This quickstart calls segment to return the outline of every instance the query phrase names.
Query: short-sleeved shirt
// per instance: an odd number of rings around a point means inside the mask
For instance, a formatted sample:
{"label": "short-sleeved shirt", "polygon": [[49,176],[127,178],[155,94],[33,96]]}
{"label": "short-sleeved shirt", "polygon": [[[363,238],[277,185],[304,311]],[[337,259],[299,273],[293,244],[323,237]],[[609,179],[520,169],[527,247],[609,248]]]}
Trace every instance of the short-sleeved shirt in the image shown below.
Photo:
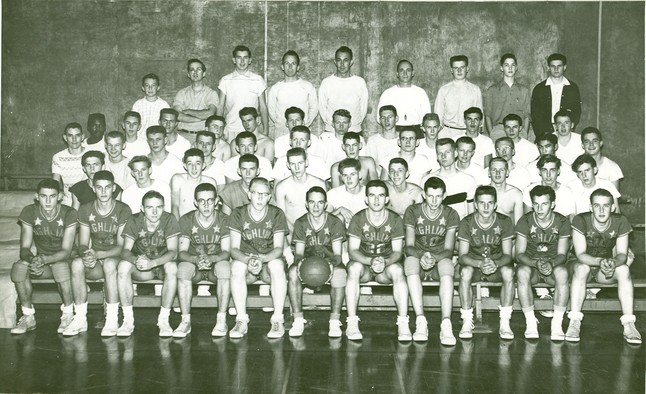
{"label": "short-sleeved shirt", "polygon": [[424,252],[429,252],[432,254],[439,254],[444,250],[444,246],[446,235],[449,229],[457,229],[460,219],[456,211],[449,206],[440,206],[440,212],[435,218],[431,218],[425,203],[423,202],[412,205],[408,207],[404,215],[404,226],[414,228],[415,232],[415,249]]}
{"label": "short-sleeved shirt", "polygon": [[359,250],[362,254],[368,257],[375,257],[379,256],[386,257],[390,256],[393,252],[391,241],[404,238],[404,226],[403,221],[399,215],[394,212],[387,209],[387,218],[381,225],[377,226],[370,221],[368,217],[368,207],[355,215],[352,219],[348,228],[348,233],[349,237],[359,238],[361,242]]}
{"label": "short-sleeved shirt", "polygon": [[[210,105],[212,105],[219,108],[220,100],[217,92],[211,88],[204,85],[201,90],[195,91],[192,86],[188,86],[178,91],[172,105],[182,111],[189,109],[196,110],[203,110],[208,109]],[[205,130],[205,121],[188,123],[180,122],[177,129],[183,130],[198,131]]]}
{"label": "short-sleeved shirt", "polygon": [[61,176],[64,189],[64,197],[62,203],[71,206],[72,202],[72,196],[69,188],[78,182],[86,178],[81,162],[84,151],[76,155],[69,153],[68,149],[65,149],[53,155],[51,169],[52,174],[58,174]]}
{"label": "short-sleeved shirt", "polygon": [[224,213],[217,211],[213,222],[209,225],[205,227],[200,223],[197,217],[199,211],[195,210],[185,214],[180,218],[179,225],[181,233],[180,237],[189,239],[190,243],[188,253],[193,256],[197,256],[201,254],[216,255],[222,253],[221,244],[222,239],[229,238],[229,229],[227,225],[227,217]]}
{"label": "short-sleeved shirt", "polygon": [[482,227],[477,220],[477,212],[469,215],[460,222],[458,230],[458,240],[467,242],[470,244],[468,255],[473,258],[481,259],[486,255],[492,259],[498,259],[503,256],[502,247],[503,240],[513,239],[514,235],[514,227],[510,218],[503,214],[496,212],[494,220],[487,228]]}
{"label": "short-sleeved shirt", "polygon": [[248,192],[243,189],[242,184],[243,180],[238,180],[225,185],[225,186],[220,194],[221,199],[223,204],[227,206],[232,210],[242,206],[249,203],[250,201],[248,196]]}
{"label": "short-sleeved shirt", "polygon": [[239,111],[245,107],[250,107],[259,108],[259,96],[266,90],[267,86],[265,80],[259,75],[250,71],[242,74],[234,70],[233,72],[221,78],[218,88],[222,91],[226,98],[224,112],[226,115],[226,126],[225,131],[229,140],[233,139],[239,132],[244,131],[241,120],[239,116]]}
{"label": "short-sleeved shirt", "polygon": [[115,201],[115,205],[111,211],[104,215],[98,212],[95,202],[92,202],[81,205],[78,212],[78,223],[83,226],[89,227],[90,231],[91,247],[97,251],[106,251],[117,245],[117,235],[119,228],[125,224],[132,214],[131,210],[126,204],[119,201]]}
{"label": "short-sleeved shirt", "polygon": [[169,184],[172,178],[172,176],[178,173],[183,173],[185,172],[183,163],[181,159],[171,153],[169,153],[162,163],[159,165],[152,163],[151,170],[152,171],[151,176],[154,179]]}
{"label": "short-sleeved shirt", "polygon": [[627,235],[632,231],[632,227],[625,216],[611,212],[608,228],[602,231],[598,230],[593,223],[593,212],[586,212],[575,216],[572,222],[572,231],[577,232],[585,236],[586,242],[586,253],[594,257],[609,258],[613,258],[613,249],[616,245],[617,238]]}
{"label": "short-sleeved shirt", "polygon": [[149,126],[159,125],[160,111],[163,109],[171,107],[166,101],[159,97],[157,97],[155,101],[149,101],[144,97],[135,102],[132,107],[132,110],[139,113],[141,117],[141,128],[138,133],[139,138],[146,139],[146,131]]}
{"label": "short-sleeved shirt", "polygon": [[[93,189],[89,185],[87,180],[83,180],[75,184],[69,189],[71,193],[75,196],[81,205],[91,202],[96,200],[96,195]],[[115,183],[115,189],[113,193],[114,196],[118,196],[123,190],[119,185]]]}
{"label": "short-sleeved shirt", "polygon": [[135,241],[131,250],[134,255],[144,255],[151,259],[157,258],[163,255],[168,251],[167,244],[167,240],[180,234],[179,224],[173,215],[167,212],[163,212],[160,219],[157,227],[154,231],[150,232],[147,227],[144,214],[140,212],[130,217],[127,222],[122,235],[124,239],[131,239]]}
{"label": "short-sleeved shirt", "polygon": [[571,189],[575,203],[575,209],[577,214],[590,211],[590,195],[596,190],[602,188],[610,192],[613,197],[617,199],[622,195],[609,180],[601,178],[595,178],[595,186],[588,188],[584,187],[581,181],[577,179],[568,183],[567,186]]}
{"label": "short-sleeved shirt", "polygon": [[527,245],[525,254],[532,259],[543,258],[552,260],[558,256],[558,244],[560,238],[571,238],[571,226],[569,220],[564,216],[556,212],[553,213],[553,219],[547,226],[543,227],[537,222],[534,212],[529,212],[520,218],[516,226],[516,235],[527,239]]}
{"label": "short-sleeved shirt", "polygon": [[274,249],[274,235],[280,233],[288,234],[288,228],[284,212],[279,208],[269,204],[265,216],[259,220],[256,220],[250,216],[248,204],[237,208],[233,211],[229,218],[229,230],[241,234],[241,242],[240,249],[243,253],[252,254],[266,254],[270,252]]}
{"label": "short-sleeved shirt", "polygon": [[77,218],[77,211],[68,206],[60,205],[59,210],[55,217],[50,220],[47,219],[39,204],[35,203],[24,207],[19,217],[19,221],[21,224],[32,228],[33,234],[33,241],[36,246],[38,254],[51,255],[61,251],[64,233],[66,229],[76,226]]}
{"label": "short-sleeved shirt", "polygon": [[339,240],[344,241],[346,238],[346,230],[344,225],[340,219],[333,215],[326,213],[326,218],[324,224],[318,229],[313,226],[308,217],[308,214],[303,215],[295,221],[292,239],[293,244],[302,243],[305,245],[305,257],[314,256],[328,258],[332,258],[334,255],[332,247],[333,242]]}

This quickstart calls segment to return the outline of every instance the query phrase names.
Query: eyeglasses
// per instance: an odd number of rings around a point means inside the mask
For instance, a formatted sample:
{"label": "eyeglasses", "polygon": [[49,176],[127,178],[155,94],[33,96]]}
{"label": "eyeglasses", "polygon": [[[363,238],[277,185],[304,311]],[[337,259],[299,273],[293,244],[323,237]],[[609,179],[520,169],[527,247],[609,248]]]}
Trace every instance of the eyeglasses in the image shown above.
{"label": "eyeglasses", "polygon": [[250,191],[250,195],[251,194],[255,196],[264,197],[262,198],[267,198],[272,195],[270,194],[272,193],[266,192]]}
{"label": "eyeglasses", "polygon": [[215,205],[215,200],[214,198],[211,198],[207,199],[198,199],[197,201],[198,205],[205,206]]}

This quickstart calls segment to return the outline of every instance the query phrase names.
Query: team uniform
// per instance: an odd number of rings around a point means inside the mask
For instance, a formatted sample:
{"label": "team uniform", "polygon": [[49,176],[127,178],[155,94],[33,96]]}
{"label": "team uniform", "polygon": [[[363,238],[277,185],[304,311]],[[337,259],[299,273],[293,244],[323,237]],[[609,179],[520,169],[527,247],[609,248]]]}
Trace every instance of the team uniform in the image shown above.
{"label": "team uniform", "polygon": [[[77,199],[81,205],[87,204],[96,200],[96,195],[92,187],[89,185],[87,180],[83,180],[73,185],[69,190]],[[114,196],[119,196],[123,191],[122,187],[115,183],[115,189],[113,193]]]}
{"label": "team uniform", "polygon": [[[227,225],[227,216],[220,211],[216,211],[215,217],[213,223],[205,227],[198,221],[198,211],[194,210],[183,215],[179,221],[179,226],[181,233],[180,238],[185,238],[190,240],[188,252],[191,256],[199,256],[203,254],[212,255],[217,255],[222,253],[221,244],[222,240],[229,237],[229,229]],[[215,263],[212,270],[197,271],[196,266],[193,266],[191,272],[182,272],[181,265],[178,274],[178,278],[182,278],[186,273],[187,279],[191,278],[196,283],[203,279],[214,281],[217,279],[230,279],[230,264],[228,260]],[[215,277],[211,274],[215,272]]]}
{"label": "team uniform", "polygon": [[[558,247],[559,239],[563,237],[571,238],[571,226],[568,219],[563,215],[557,212],[553,212],[553,219],[547,226],[543,227],[537,222],[534,212],[530,212],[521,217],[516,226],[516,235],[527,239],[527,245],[525,253],[530,259],[537,259],[541,258],[553,262],[558,254]],[[541,281],[545,282],[545,278],[539,273],[542,279]]]}

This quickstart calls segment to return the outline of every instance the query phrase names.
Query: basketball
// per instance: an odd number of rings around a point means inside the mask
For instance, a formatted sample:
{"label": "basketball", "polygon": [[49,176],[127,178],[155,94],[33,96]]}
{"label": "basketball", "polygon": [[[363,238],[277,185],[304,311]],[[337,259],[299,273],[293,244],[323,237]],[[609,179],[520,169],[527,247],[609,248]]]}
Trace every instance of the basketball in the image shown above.
{"label": "basketball", "polygon": [[331,271],[329,263],[324,258],[316,256],[304,258],[299,267],[299,275],[303,283],[311,287],[318,287],[323,285],[327,282],[331,275]]}

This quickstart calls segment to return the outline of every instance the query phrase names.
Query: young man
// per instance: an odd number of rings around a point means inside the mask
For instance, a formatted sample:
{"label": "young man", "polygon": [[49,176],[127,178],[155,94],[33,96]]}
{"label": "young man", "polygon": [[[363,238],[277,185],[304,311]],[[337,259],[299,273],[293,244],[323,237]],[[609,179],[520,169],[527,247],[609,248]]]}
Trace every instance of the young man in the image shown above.
{"label": "young man", "polygon": [[613,206],[619,214],[618,198],[622,196],[620,193],[609,180],[597,177],[598,168],[595,159],[591,156],[587,154],[581,154],[572,164],[572,169],[577,175],[578,179],[570,182],[567,186],[572,190],[575,203],[575,208],[576,214],[587,212],[591,209],[589,203],[591,194],[597,189],[602,188],[608,191],[613,197]]}
{"label": "young man", "polygon": [[130,174],[128,166],[129,159],[123,155],[123,153],[125,146],[125,135],[117,130],[113,130],[105,134],[104,138],[105,150],[108,159],[105,162],[105,169],[109,171],[114,175],[115,183],[122,187],[124,189],[130,186],[134,181]]}
{"label": "young man", "polygon": [[363,336],[359,328],[359,320],[357,313],[360,294],[360,284],[373,280],[383,283],[393,283],[393,296],[397,309],[398,341],[409,341],[413,338],[408,325],[408,289],[402,265],[403,251],[404,227],[402,219],[395,213],[386,208],[388,201],[388,188],[382,180],[371,180],[366,184],[365,202],[368,207],[355,215],[352,219],[348,228],[348,251],[350,260],[347,267],[348,275],[346,287],[346,305],[348,313],[346,335],[349,340],[361,340]]}
{"label": "young man", "polygon": [[117,269],[123,244],[122,235],[126,222],[132,214],[130,208],[126,204],[115,200],[117,186],[112,175],[109,171],[98,171],[92,178],[93,189],[96,194],[96,200],[82,205],[78,212],[78,256],[72,260],[71,268],[75,315],[72,321],[63,332],[63,336],[72,336],[87,331],[87,279],[94,280],[104,278],[104,287],[106,307],[106,318],[104,326],[101,332],[102,337],[116,336],[118,326],[118,317],[119,297],[117,283]]}
{"label": "young man", "polygon": [[135,156],[129,163],[131,174],[135,181],[135,183],[123,191],[121,200],[128,205],[133,212],[138,212],[141,208],[142,197],[149,191],[153,190],[159,192],[164,198],[164,211],[171,213],[171,191],[169,185],[161,181],[155,179],[151,179],[151,164],[150,159],[146,156]]}
{"label": "young man", "polygon": [[[191,59],[187,61],[187,76],[191,81],[191,85],[179,90],[176,95],[173,104],[173,108],[178,114],[176,121],[179,120],[179,129],[190,142],[194,142],[195,133],[205,130],[205,120],[214,115],[221,113],[222,104],[218,92],[205,85],[204,80],[206,76],[206,67],[202,61],[198,59]],[[181,157],[182,152],[177,156]]]}
{"label": "young man", "polygon": [[123,232],[124,243],[118,268],[118,287],[123,316],[123,321],[117,332],[117,337],[129,337],[134,330],[133,296],[133,280],[140,281],[145,281],[157,278],[163,280],[160,311],[157,323],[160,337],[172,337],[173,331],[169,323],[169,316],[176,293],[177,287],[177,257],[180,229],[177,221],[174,216],[164,210],[164,196],[151,189],[142,198],[140,212],[134,214],[128,219]]}
{"label": "young man", "polygon": [[524,167],[515,162],[514,157],[516,156],[515,145],[512,139],[508,137],[502,137],[497,139],[495,143],[496,157],[504,159],[507,163],[508,174],[507,175],[507,184],[514,186],[520,190],[524,190],[530,183],[530,176],[528,170]]}
{"label": "young man", "polygon": [[472,176],[478,185],[486,184],[488,180],[488,171],[483,168],[483,167],[472,160],[476,149],[476,145],[472,138],[467,136],[462,136],[456,140],[457,152],[458,152],[456,164],[457,169]]}
{"label": "young man", "polygon": [[[132,111],[141,114],[141,129],[143,134],[148,127],[158,124],[159,115],[161,110],[165,108],[170,108],[168,103],[158,95],[161,86],[159,78],[156,74],[151,73],[145,75],[142,79],[142,86],[141,88],[144,93],[144,97],[137,100],[132,107]],[[146,135],[139,135],[143,139]]]}
{"label": "young man", "polygon": [[525,213],[531,211],[533,204],[530,195],[530,191],[535,187],[539,185],[548,186],[554,190],[555,194],[555,201],[554,211],[571,219],[575,213],[575,202],[573,192],[568,186],[561,181],[562,161],[552,154],[546,154],[541,156],[536,164],[540,177],[540,182],[530,184],[523,192],[523,200],[525,207]]}
{"label": "young man", "polygon": [[222,202],[222,210],[225,214],[230,215],[234,209],[249,203],[249,188],[252,180],[260,174],[258,158],[252,154],[244,154],[238,157],[238,168],[237,172],[240,179],[226,184],[221,193],[220,198]]}
{"label": "young man", "polygon": [[476,211],[465,218],[460,222],[458,233],[458,246],[459,262],[461,266],[459,290],[461,302],[461,313],[463,324],[459,334],[459,338],[466,339],[472,338],[473,330],[472,283],[479,281],[502,282],[500,313],[500,323],[499,334],[501,339],[513,339],[514,335],[510,325],[514,295],[514,273],[512,261],[512,252],[514,232],[514,226],[510,218],[496,211],[497,196],[495,188],[491,186],[479,186],[475,192],[475,201]]}
{"label": "young man", "polygon": [[204,154],[200,149],[194,148],[190,148],[185,153],[183,157],[184,168],[187,172],[175,174],[171,180],[171,212],[177,219],[191,211],[195,208],[194,201],[195,188],[202,183],[208,183],[216,186],[216,181],[212,178],[203,175],[204,161]]}
{"label": "young man", "polygon": [[306,194],[307,213],[296,220],[292,240],[294,247],[294,263],[288,269],[289,287],[288,285],[290,303],[294,320],[289,333],[289,337],[297,337],[303,334],[305,323],[302,307],[302,284],[299,274],[300,262],[304,259],[314,256],[322,257],[330,264],[332,273],[330,281],[331,286],[330,297],[331,308],[328,337],[337,338],[342,336],[340,319],[347,277],[347,273],[342,260],[342,245],[346,238],[345,227],[341,220],[327,212],[326,192],[323,188],[315,186],[308,190]]}
{"label": "young man", "polygon": [[246,310],[247,292],[247,284],[260,280],[271,285],[271,293],[274,312],[271,318],[271,330],[267,333],[268,338],[282,338],[285,332],[283,312],[285,299],[287,292],[287,283],[283,253],[285,237],[288,232],[287,223],[283,211],[269,203],[272,195],[271,189],[268,179],[258,177],[251,180],[249,195],[250,203],[235,209],[230,216],[228,224],[230,230],[231,264],[231,291],[233,300],[237,313],[235,326],[229,333],[230,338],[241,338],[247,333],[249,320]]}
{"label": "young man", "polygon": [[218,198],[216,187],[209,183],[201,183],[194,190],[194,205],[196,209],[182,216],[179,221],[179,225],[181,233],[179,241],[179,261],[177,273],[178,285],[178,295],[182,317],[181,323],[173,333],[173,337],[180,338],[184,337],[191,332],[191,305],[193,284],[203,280],[208,280],[217,284],[218,311],[216,317],[216,323],[211,335],[215,337],[222,337],[227,335],[226,314],[230,296],[230,266],[229,231],[227,225],[227,216],[217,210]]}
{"label": "young man", "polygon": [[512,219],[512,223],[516,224],[524,213],[523,198],[521,190],[511,185],[507,184],[507,178],[509,174],[508,166],[508,162],[502,158],[497,157],[491,160],[488,171],[491,181],[490,185],[496,189],[498,203],[496,211]]}
{"label": "young man", "polygon": [[183,163],[178,157],[169,152],[166,148],[168,141],[166,130],[163,126],[151,126],[146,131],[147,141],[151,152],[147,155],[151,162],[151,169],[155,179],[163,182],[169,184],[171,179],[174,174],[183,172]]}
{"label": "young man", "polygon": [[600,131],[593,127],[586,127],[581,133],[581,139],[583,148],[586,153],[594,158],[597,164],[597,177],[609,180],[618,191],[619,189],[619,182],[623,177],[623,173],[620,167],[612,160],[601,154],[601,152],[603,145],[603,139]]}
{"label": "young man", "polygon": [[[195,147],[201,150],[204,155],[204,169],[202,173],[204,175],[213,178],[218,186],[219,187],[223,187],[225,183],[224,162],[217,157],[223,157],[221,154],[216,156],[218,141],[216,134],[210,131],[203,131],[197,133],[196,138]],[[225,143],[228,155],[230,159],[229,145]],[[209,124],[213,125],[217,121],[213,121]],[[221,138],[219,142],[223,142]]]}
{"label": "young man", "polygon": [[509,114],[515,114],[521,118],[520,124],[529,125],[530,119],[530,94],[528,86],[522,84],[516,81],[515,76],[518,69],[516,56],[510,53],[506,53],[501,56],[500,63],[500,70],[503,74],[503,78],[489,87],[485,92],[484,99],[485,125],[491,139],[495,141],[496,139],[505,135],[503,118]]}
{"label": "young man", "polygon": [[440,287],[439,294],[442,318],[440,326],[440,341],[442,345],[452,346],[457,343],[452,331],[451,316],[453,299],[454,265],[452,257],[454,251],[459,218],[458,214],[452,208],[442,205],[446,192],[446,185],[440,178],[432,177],[424,183],[424,201],[410,206],[404,214],[405,236],[405,248],[406,258],[404,262],[404,268],[411,300],[416,316],[416,329],[413,335],[413,341],[426,341],[428,337],[428,325],[424,314],[422,280],[431,279],[440,281]]}
{"label": "young man", "polygon": [[[532,183],[537,183],[541,182],[541,175],[539,171],[536,171],[538,160],[539,162],[540,157],[547,155],[552,155],[556,156],[556,152],[558,149],[558,137],[552,133],[548,133],[536,138],[535,143],[539,152],[539,156],[534,160],[527,164],[526,168],[530,174],[530,179]],[[565,185],[571,181],[577,179],[576,175],[572,170],[569,164],[559,159],[560,163],[560,167],[559,182]]]}
{"label": "young man", "polygon": [[442,138],[437,141],[436,146],[436,156],[441,169],[430,172],[420,181],[424,184],[428,178],[435,176],[441,179],[445,182],[447,195],[444,200],[445,205],[449,206],[457,211],[461,219],[473,211],[473,197],[476,187],[476,182],[473,177],[457,169],[455,163],[457,155],[457,147],[454,141],[448,138]]}
{"label": "young man", "polygon": [[573,116],[572,112],[568,110],[559,110],[554,116],[554,123],[553,128],[558,138],[558,148],[555,154],[563,161],[571,165],[576,158],[585,152],[579,142],[581,141],[581,136],[573,131],[576,125],[572,120]]}
{"label": "young man", "polygon": [[[105,160],[105,156],[103,152],[92,150],[84,153],[82,157],[82,162],[83,170],[87,177],[88,178],[75,184],[69,189],[73,198],[72,206],[76,211],[82,205],[95,200],[96,196],[92,181],[95,174],[104,169]],[[123,190],[118,184],[115,184],[115,199],[119,199]]]}
{"label": "young man", "polygon": [[399,150],[398,140],[399,136],[396,125],[399,118],[395,106],[391,105],[379,106],[379,117],[378,122],[382,128],[380,132],[370,135],[365,147],[365,154],[375,160],[379,164],[383,159],[396,156]]}
{"label": "young man", "polygon": [[[259,132],[259,125],[260,117],[255,107],[244,107],[238,112],[244,129],[244,131],[254,134],[256,138],[258,151],[257,154],[264,157],[272,163],[275,159],[274,148],[274,141],[269,137]],[[232,146],[232,154],[235,154],[235,146]]]}
{"label": "young man", "polygon": [[336,50],[334,57],[334,62],[336,69],[334,74],[323,79],[320,84],[318,100],[319,102],[319,113],[322,120],[325,125],[325,131],[330,132],[335,130],[334,124],[335,120],[333,115],[337,109],[346,109],[351,116],[352,121],[348,126],[348,131],[360,132],[362,129],[362,123],[367,113],[368,103],[368,91],[366,83],[364,79],[356,75],[352,74],[351,70],[353,63],[353,51],[345,45]]}
{"label": "young man", "polygon": [[267,158],[257,154],[257,140],[255,135],[251,132],[243,131],[238,134],[235,139],[235,149],[238,155],[232,157],[225,162],[225,174],[226,182],[229,183],[240,179],[240,175],[238,173],[239,160],[241,155],[250,154],[255,156],[258,158],[259,166],[259,173],[271,181],[274,179],[271,177],[272,169],[271,163]]}
{"label": "young man", "polygon": [[419,142],[417,139],[415,130],[406,126],[401,129],[397,143],[400,149],[394,156],[386,157],[379,163],[381,170],[381,180],[387,180],[389,176],[389,164],[392,158],[403,158],[408,164],[408,169],[410,182],[416,185],[420,185],[421,180],[427,172],[440,168],[437,163],[431,163],[427,157],[415,152]]}
{"label": "young man", "polygon": [[343,182],[339,167],[340,163],[347,159],[354,159],[360,161],[361,169],[360,176],[362,185],[363,184],[372,179],[379,179],[377,165],[373,157],[367,156],[361,156],[360,153],[363,146],[360,134],[355,132],[348,132],[343,135],[343,143],[342,148],[346,155],[346,158],[335,163],[331,166],[329,171],[333,189],[334,188],[341,186]]}
{"label": "young man", "polygon": [[88,116],[87,126],[88,136],[83,142],[87,150],[94,150],[103,151],[104,149],[103,140],[106,129],[105,115],[101,113],[93,113]]}
{"label": "young man", "polygon": [[267,87],[265,80],[259,75],[251,71],[252,57],[250,49],[245,46],[239,45],[234,48],[232,52],[232,61],[235,67],[233,72],[221,78],[218,88],[222,94],[221,106],[223,109],[222,113],[226,118],[226,123],[225,134],[227,141],[232,141],[238,133],[244,130],[239,114],[240,110],[245,107],[253,107],[259,109],[263,130],[262,134],[268,135],[269,127],[269,119],[266,101],[264,93]]}
{"label": "young man", "polygon": [[[20,259],[13,264],[11,271],[11,279],[14,283],[22,311],[22,316],[11,330],[11,334],[23,334],[36,328],[35,311],[32,301],[32,286],[30,278],[53,278],[57,284],[59,293],[63,302],[61,306],[61,322],[56,332],[62,333],[72,321],[73,315],[73,297],[70,270],[70,256],[73,246],[76,233],[77,212],[71,207],[60,204],[63,197],[61,184],[53,179],[46,179],[39,182],[35,195],[36,202],[25,207],[20,214],[19,221],[21,229],[20,244]],[[32,243],[36,248],[36,256],[31,251]],[[70,139],[76,142],[76,137]],[[78,140],[80,145],[80,134]]]}
{"label": "young man", "polygon": [[511,113],[503,118],[504,134],[514,142],[516,162],[523,167],[527,167],[527,164],[536,158],[539,154],[536,145],[521,137],[521,133],[523,130],[522,118],[518,115]]}
{"label": "young man", "polygon": [[568,301],[569,289],[569,281],[568,272],[565,264],[569,248],[569,242],[571,235],[570,222],[566,217],[554,211],[556,194],[551,187],[539,185],[530,190],[530,196],[532,203],[533,211],[526,214],[519,220],[516,226],[516,234],[515,249],[517,265],[516,272],[518,287],[518,295],[526,323],[525,338],[530,339],[539,339],[538,321],[535,317],[532,286],[540,281],[555,287],[553,313],[551,325],[551,340],[560,341],[565,339],[562,324]]}
{"label": "young man", "polygon": [[[304,126],[305,112],[301,109],[293,106],[286,109],[284,115],[286,128],[290,131],[297,126]],[[321,138],[317,135],[311,132],[310,133],[310,146],[308,149],[308,153],[318,156],[322,159],[327,162],[327,148],[322,142]],[[291,137],[289,132],[274,139],[274,149],[275,157],[279,158],[285,156],[287,151],[291,148]]]}
{"label": "young man", "polygon": [[66,125],[63,135],[63,139],[67,145],[67,148],[54,154],[52,158],[51,170],[53,179],[61,183],[63,192],[62,203],[69,206],[72,206],[72,195],[69,188],[86,177],[81,162],[82,156],[86,149],[83,145],[83,135],[82,126],[77,123],[70,123]]}
{"label": "young man", "polygon": [[178,134],[178,121],[179,113],[174,109],[168,108],[166,109],[162,109],[160,113],[159,124],[165,128],[167,138],[166,149],[178,158],[183,157],[184,153],[187,149],[190,149],[194,140],[195,133],[189,133],[191,140],[188,139]]}
{"label": "young man", "polygon": [[531,101],[531,116],[533,129],[536,137],[552,132],[551,121],[554,117],[556,113],[562,110],[571,110],[571,122],[578,124],[581,116],[581,99],[578,87],[574,82],[567,79],[564,75],[567,68],[567,60],[565,56],[558,53],[553,53],[547,58],[548,74],[548,78],[535,86],[532,92]]}
{"label": "young man", "polygon": [[[130,111],[126,111],[123,121],[121,125],[124,132],[125,142],[123,150],[124,157],[132,158],[141,155],[148,155],[150,152],[150,148],[147,142],[146,135],[146,129],[141,128],[141,116],[138,112]],[[155,124],[156,126],[159,118],[157,113],[155,120]]]}
{"label": "young man", "polygon": [[362,166],[359,160],[348,158],[339,162],[338,169],[342,182],[342,185],[331,189],[328,193],[328,211],[335,215],[340,219],[348,226],[354,215],[365,208],[365,187],[362,182],[361,171]]}
{"label": "young man", "polygon": [[[321,141],[326,150],[326,162],[330,167],[335,163],[344,159],[346,155],[343,149],[343,137],[348,132],[352,117],[349,111],[342,109],[338,109],[332,114],[334,133],[326,131],[320,135]],[[365,142],[362,136],[360,147],[365,147]],[[359,153],[363,153],[361,150]]]}
{"label": "young man", "polygon": [[[226,124],[225,118],[219,115],[214,115],[206,119],[205,123],[207,131],[213,134],[212,149],[211,156],[223,162],[229,159],[232,155],[229,143],[225,140],[224,131]],[[201,134],[198,131],[196,138],[195,147],[199,147],[197,137]],[[205,158],[207,154],[205,151]]]}
{"label": "young man", "polygon": [[471,107],[482,108],[482,94],[480,88],[467,80],[467,75],[469,71],[469,61],[467,56],[460,55],[450,57],[450,68],[453,79],[452,81],[440,87],[436,96],[434,107],[434,112],[437,113],[444,127],[442,137],[449,137],[460,136],[466,129],[463,115],[465,110]]}
{"label": "young man", "polygon": [[482,110],[477,107],[471,107],[464,111],[464,121],[466,125],[466,130],[464,134],[455,136],[456,141],[460,136],[466,136],[472,138],[476,146],[473,158],[473,161],[484,168],[488,166],[489,161],[493,156],[495,150],[493,141],[486,134],[479,134],[482,127],[483,115]]}
{"label": "young man", "polygon": [[288,134],[290,130],[282,121],[285,111],[291,107],[303,108],[308,112],[304,118],[304,124],[309,127],[312,124],[318,113],[318,102],[316,90],[312,83],[301,78],[298,73],[300,69],[300,57],[294,50],[288,50],[282,57],[281,69],[283,73],[283,80],[276,83],[269,89],[267,100],[268,113],[271,122],[269,130],[269,135],[274,139],[282,135]]}
{"label": "young man", "polygon": [[424,115],[421,127],[424,134],[424,139],[421,140],[417,150],[417,152],[426,156],[432,164],[437,162],[436,151],[436,143],[438,139],[438,136],[442,129],[442,124],[437,113],[428,113]]}
{"label": "young man", "polygon": [[389,163],[387,172],[388,180],[386,181],[389,191],[389,202],[388,207],[398,214],[402,217],[409,206],[423,201],[423,191],[416,183],[407,182],[410,175],[409,166],[406,160],[402,158],[392,158]]}
{"label": "young man", "polygon": [[565,337],[566,341],[575,342],[580,341],[580,329],[583,316],[581,312],[586,292],[586,283],[594,280],[600,283],[618,283],[618,295],[622,310],[621,322],[624,327],[623,331],[624,339],[630,344],[641,344],[641,336],[635,326],[635,316],[633,312],[633,286],[630,270],[632,260],[629,256],[629,235],[632,230],[630,223],[624,216],[612,212],[614,207],[613,196],[607,189],[596,189],[590,196],[591,211],[575,216],[572,225],[572,237],[576,259],[570,266],[572,278],[570,289],[571,311],[567,314],[570,321]]}
{"label": "young man", "polygon": [[[307,153],[308,165],[306,170],[308,174],[324,180],[328,179],[330,175],[330,171],[325,162],[321,157],[313,154],[310,148],[311,144],[311,133],[308,127],[302,125],[295,126],[290,130],[289,134],[291,138],[289,142],[291,148],[301,148]],[[283,180],[291,175],[289,167],[286,152],[286,156],[278,157],[273,167],[272,176],[276,181]]]}

